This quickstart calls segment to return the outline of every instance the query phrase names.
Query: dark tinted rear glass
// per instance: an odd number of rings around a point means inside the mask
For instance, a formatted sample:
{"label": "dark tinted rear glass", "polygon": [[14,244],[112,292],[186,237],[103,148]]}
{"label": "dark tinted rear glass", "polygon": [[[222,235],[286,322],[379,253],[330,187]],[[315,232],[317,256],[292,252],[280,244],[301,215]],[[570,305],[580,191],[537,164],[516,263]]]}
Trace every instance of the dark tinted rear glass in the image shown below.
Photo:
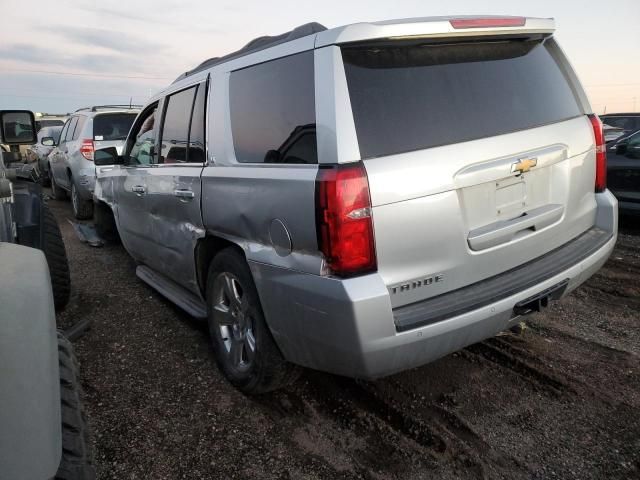
{"label": "dark tinted rear glass", "polygon": [[398,45],[345,47],[342,51],[360,150],[363,158],[382,156],[460,142],[512,132],[575,117],[582,113],[568,82],[552,54],[551,41],[515,41],[417,45],[404,42]]}
{"label": "dark tinted rear glass", "polygon": [[100,141],[101,140],[107,141],[112,140],[125,140],[132,124],[136,117],[136,113],[110,113],[108,114],[101,114],[94,117],[93,122],[93,130],[94,140]]}
{"label": "dark tinted rear glass", "polygon": [[[317,163],[315,123],[314,65],[313,52],[309,51],[232,72],[230,79],[230,102],[232,133],[236,157],[239,162],[263,163]],[[287,151],[295,149],[295,155],[287,155]],[[298,148],[294,145],[298,142],[304,143]]]}

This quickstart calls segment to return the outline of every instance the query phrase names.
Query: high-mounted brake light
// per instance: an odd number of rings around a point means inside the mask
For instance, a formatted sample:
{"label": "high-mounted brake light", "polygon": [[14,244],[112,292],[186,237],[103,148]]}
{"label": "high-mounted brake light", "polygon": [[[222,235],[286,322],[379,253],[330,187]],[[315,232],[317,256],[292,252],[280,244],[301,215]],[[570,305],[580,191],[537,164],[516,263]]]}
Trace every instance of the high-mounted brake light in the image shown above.
{"label": "high-mounted brake light", "polygon": [[454,29],[478,28],[507,27],[517,27],[524,26],[526,22],[525,17],[487,17],[483,18],[475,18],[453,19],[449,21]]}
{"label": "high-mounted brake light", "polygon": [[93,161],[94,157],[94,144],[93,140],[89,139],[84,139],[80,148],[80,152],[84,158],[88,160]]}
{"label": "high-mounted brake light", "polygon": [[607,165],[606,150],[606,143],[602,123],[598,116],[594,114],[587,115],[592,125],[594,135],[596,156],[596,167],[595,188],[595,192],[603,192],[606,188]]}
{"label": "high-mounted brake light", "polygon": [[351,276],[373,271],[377,268],[369,186],[366,172],[362,163],[338,165],[330,168],[321,168],[318,173],[316,192],[316,215],[318,243],[332,274],[339,276]]}

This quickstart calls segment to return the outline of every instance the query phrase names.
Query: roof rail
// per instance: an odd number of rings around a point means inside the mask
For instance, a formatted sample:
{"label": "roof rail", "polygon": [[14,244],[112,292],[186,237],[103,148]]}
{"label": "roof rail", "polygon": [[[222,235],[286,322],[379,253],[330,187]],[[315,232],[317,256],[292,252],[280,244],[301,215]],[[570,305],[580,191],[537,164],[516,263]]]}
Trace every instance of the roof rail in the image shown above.
{"label": "roof rail", "polygon": [[79,108],[74,112],[85,111],[90,111],[95,112],[101,109],[110,109],[114,108],[127,109],[142,108],[143,105],[130,104],[122,105],[99,105],[88,107]]}
{"label": "roof rail", "polygon": [[327,30],[326,27],[316,22],[312,22],[297,27],[290,31],[276,36],[263,36],[254,39],[238,50],[221,57],[214,57],[206,60],[193,69],[182,74],[172,83],[174,83],[196,73],[216,65],[274,46]]}

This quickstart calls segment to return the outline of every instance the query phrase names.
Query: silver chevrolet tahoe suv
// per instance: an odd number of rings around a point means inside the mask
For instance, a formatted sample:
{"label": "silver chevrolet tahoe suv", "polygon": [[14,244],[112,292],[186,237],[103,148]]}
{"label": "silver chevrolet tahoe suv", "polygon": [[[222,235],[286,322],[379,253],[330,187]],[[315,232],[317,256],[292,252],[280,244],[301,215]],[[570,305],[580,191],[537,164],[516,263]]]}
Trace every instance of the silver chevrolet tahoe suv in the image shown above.
{"label": "silver chevrolet tahoe suv", "polygon": [[98,227],[104,232],[117,230],[126,249],[138,263],[137,275],[192,315],[208,319],[217,363],[229,380],[244,392],[255,393],[279,387],[296,377],[297,365],[368,380],[424,364],[509,328],[523,316],[572,291],[602,266],[613,249],[617,234],[617,203],[605,185],[606,163],[602,130],[573,71],[553,37],[554,23],[551,19],[511,17],[438,17],[356,24],[328,30],[312,23],[279,36],[258,38],[236,53],[206,61],[153,98],[134,122],[122,156],[113,149],[96,150]]}

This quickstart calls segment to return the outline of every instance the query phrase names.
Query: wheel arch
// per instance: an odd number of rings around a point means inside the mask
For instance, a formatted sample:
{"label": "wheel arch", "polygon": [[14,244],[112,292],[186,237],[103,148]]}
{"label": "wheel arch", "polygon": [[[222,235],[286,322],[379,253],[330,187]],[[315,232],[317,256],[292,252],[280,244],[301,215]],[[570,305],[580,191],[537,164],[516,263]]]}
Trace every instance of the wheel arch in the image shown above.
{"label": "wheel arch", "polygon": [[215,255],[226,248],[232,248],[241,253],[246,262],[247,259],[245,251],[238,243],[218,235],[207,233],[203,238],[199,239],[196,245],[194,254],[196,277],[202,297],[206,299],[208,270]]}

